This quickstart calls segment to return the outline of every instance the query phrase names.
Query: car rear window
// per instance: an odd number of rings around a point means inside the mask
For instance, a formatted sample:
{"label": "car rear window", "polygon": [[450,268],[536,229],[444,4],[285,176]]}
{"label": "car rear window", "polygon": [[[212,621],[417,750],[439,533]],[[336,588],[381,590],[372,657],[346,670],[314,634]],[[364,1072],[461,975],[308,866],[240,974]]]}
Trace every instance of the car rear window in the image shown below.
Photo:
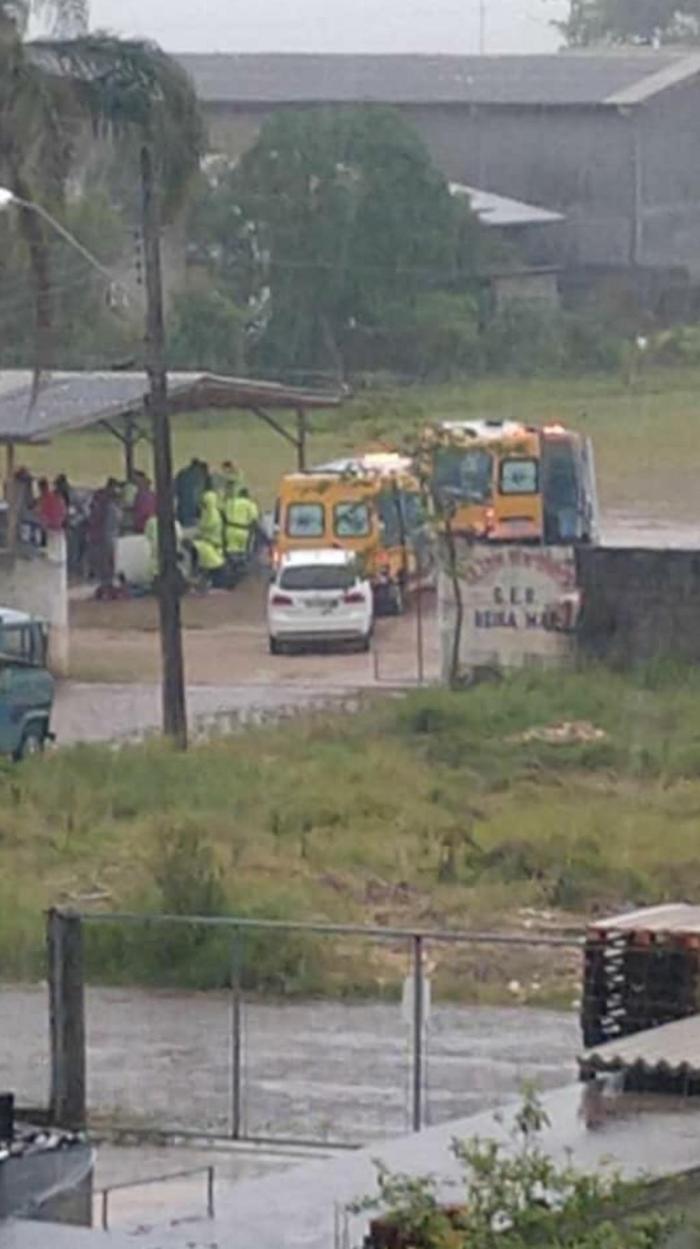
{"label": "car rear window", "polygon": [[279,584],[280,588],[287,590],[305,591],[310,590],[336,590],[343,591],[349,589],[356,582],[356,571],[352,566],[328,564],[294,566],[284,569],[280,575]]}

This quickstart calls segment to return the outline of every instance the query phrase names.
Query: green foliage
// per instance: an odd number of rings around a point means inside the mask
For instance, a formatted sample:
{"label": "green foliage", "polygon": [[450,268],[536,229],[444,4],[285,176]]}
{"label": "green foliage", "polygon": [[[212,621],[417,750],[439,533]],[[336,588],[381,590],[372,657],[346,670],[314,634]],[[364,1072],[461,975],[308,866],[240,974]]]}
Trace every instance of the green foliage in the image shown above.
{"label": "green foliage", "polygon": [[[107,303],[104,279],[98,275],[56,234],[46,236],[46,254],[51,274],[52,331],[49,357],[43,362],[54,367],[75,368],[112,364],[129,357],[140,344],[143,328],[124,312],[117,314]],[[35,313],[35,296],[27,287],[28,253],[16,221],[9,214],[0,219],[0,290],[14,293],[0,301],[0,363],[4,367],[25,367],[32,363]],[[82,196],[55,210],[55,215],[103,264],[108,265],[118,260],[126,248],[128,236],[124,220],[100,191]]]}
{"label": "green foliage", "polygon": [[[171,219],[181,206],[197,171],[204,144],[203,124],[193,84],[181,66],[154,43],[97,34],[33,45],[53,59],[70,86],[74,107],[91,117],[95,126],[114,135],[119,140],[135,136],[139,142],[149,143],[156,165],[163,220]],[[124,151],[133,155],[133,145],[128,143]],[[139,177],[135,166],[134,177]]]}
{"label": "green foliage", "polygon": [[404,302],[412,309],[418,297],[437,288],[468,290],[473,280],[482,233],[465,205],[454,200],[416,132],[391,109],[367,108],[277,114],[266,122],[254,147],[214,185],[204,187],[191,219],[191,240],[222,286],[234,291],[237,301],[259,309],[257,366],[292,369],[301,367],[339,370],[346,334],[357,327],[368,332],[385,327],[385,312]]}
{"label": "green foliage", "polygon": [[700,33],[700,0],[570,0],[570,10],[567,20],[557,24],[569,43],[574,46],[584,46],[604,42],[649,44],[659,39],[665,42],[685,42],[697,39]]}
{"label": "green foliage", "polygon": [[487,365],[491,371],[508,374],[529,375],[545,374],[561,371],[566,364],[566,355],[563,319],[558,310],[514,301],[498,311],[488,324],[484,337],[484,352]]}
{"label": "green foliage", "polygon": [[455,377],[479,374],[483,366],[483,353],[479,329],[479,313],[477,301],[473,295],[457,295],[442,291],[424,293],[412,301],[402,301],[386,305],[376,326],[361,326],[346,332],[344,339],[344,355],[351,372],[390,370],[395,374],[426,380],[445,380]]}
{"label": "green foliage", "polygon": [[378,1208],[385,1213],[380,1223],[398,1249],[523,1249],[534,1246],[556,1249],[654,1249],[665,1242],[681,1220],[649,1211],[642,1184],[625,1183],[610,1169],[588,1175],[569,1164],[561,1166],[552,1160],[542,1143],[542,1134],[550,1123],[535,1095],[528,1093],[514,1119],[509,1141],[504,1141],[499,1119],[494,1139],[454,1140],[452,1150],[463,1173],[458,1193],[445,1205],[445,1187],[436,1176],[418,1177],[393,1174],[377,1163],[379,1196],[351,1207],[354,1212]]}
{"label": "green foliage", "polygon": [[[255,730],[193,749],[184,757],[156,742],[134,747],[65,749],[22,766],[0,769],[0,973],[6,976],[37,975],[43,955],[42,912],[51,904],[177,916],[186,913],[426,927],[510,926],[521,907],[559,908],[575,924],[592,912],[675,899],[700,900],[697,823],[700,806],[700,677],[696,669],[656,668],[626,677],[593,668],[569,674],[529,672],[459,693],[433,689],[374,703],[357,717],[302,717],[292,726]],[[207,987],[226,985],[231,974],[231,934],[204,924],[189,929],[178,924],[122,926],[104,921],[89,928],[86,956],[93,979]],[[243,934],[242,975],[246,985],[291,992],[373,990],[396,983],[396,965],[369,960],[366,949],[273,931]],[[480,956],[474,963],[453,971],[449,990],[465,997],[503,998],[514,972]],[[603,740],[554,742],[529,731],[565,722],[591,723],[604,732]],[[570,1002],[578,975],[568,964],[543,977],[537,950],[523,973],[557,984]]]}
{"label": "green foliage", "polygon": [[231,374],[242,374],[245,369],[245,316],[229,297],[215,289],[187,290],[176,297],[168,333],[168,352],[170,365],[174,368],[207,370]]}

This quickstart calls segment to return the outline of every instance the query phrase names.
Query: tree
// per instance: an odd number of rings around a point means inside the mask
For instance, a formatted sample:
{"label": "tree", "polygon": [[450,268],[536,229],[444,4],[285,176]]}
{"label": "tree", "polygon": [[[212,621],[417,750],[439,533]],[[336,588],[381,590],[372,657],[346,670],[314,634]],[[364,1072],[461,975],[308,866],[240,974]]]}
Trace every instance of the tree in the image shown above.
{"label": "tree", "polygon": [[557,24],[571,46],[586,46],[597,43],[648,44],[659,42],[697,41],[700,37],[700,0],[570,0],[570,11],[567,21]]}
{"label": "tree", "polygon": [[[26,43],[24,37],[30,7],[29,0],[0,0],[0,184],[8,186],[19,199],[39,203],[61,217],[66,181],[77,160],[86,124],[116,136],[122,149],[131,157],[134,184],[138,185],[136,136],[147,136],[156,157],[165,216],[177,211],[198,163],[202,142],[202,127],[194,90],[183,70],[153,44],[90,36]],[[35,295],[35,359],[37,372],[50,361],[53,304],[51,262],[54,239],[36,212],[21,210],[18,217],[19,230],[28,251]],[[86,13],[83,0],[37,0],[37,7],[52,13],[54,30],[72,33],[85,29]]]}
{"label": "tree", "polygon": [[258,140],[237,165],[204,191],[191,224],[200,255],[239,304],[249,308],[251,328],[258,333],[257,363],[269,368],[343,371],[344,344],[349,333],[358,326],[372,329],[384,324],[388,308],[408,308],[424,294],[438,290],[465,290],[473,278],[481,232],[469,209],[454,199],[416,132],[395,111],[367,108],[277,114],[264,124]]}

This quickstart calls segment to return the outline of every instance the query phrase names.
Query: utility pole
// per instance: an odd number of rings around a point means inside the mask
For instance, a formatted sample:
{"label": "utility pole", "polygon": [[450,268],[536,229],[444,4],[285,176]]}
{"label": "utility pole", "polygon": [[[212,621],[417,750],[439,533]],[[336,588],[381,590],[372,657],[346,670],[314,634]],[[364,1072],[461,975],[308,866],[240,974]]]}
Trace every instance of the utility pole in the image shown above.
{"label": "utility pole", "polygon": [[173,492],[171,433],[168,406],[160,242],[160,216],[158,194],[154,178],[152,153],[148,143],[143,143],[140,156],[145,289],[146,293],[146,369],[149,379],[150,412],[152,425],[157,514],[159,573],[157,582],[160,620],[163,731],[181,749],[187,748],[187,722],[180,603],[180,576],[178,567]]}

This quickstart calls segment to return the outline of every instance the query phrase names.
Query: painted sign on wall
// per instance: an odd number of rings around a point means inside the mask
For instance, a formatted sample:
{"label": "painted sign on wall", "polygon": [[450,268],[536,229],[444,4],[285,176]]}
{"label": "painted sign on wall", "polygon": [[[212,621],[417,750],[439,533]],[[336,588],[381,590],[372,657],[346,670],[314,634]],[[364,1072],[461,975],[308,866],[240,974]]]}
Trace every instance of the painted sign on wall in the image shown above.
{"label": "painted sign on wall", "polygon": [[[573,548],[517,545],[494,546],[455,539],[459,585],[463,608],[463,620],[459,651],[460,671],[481,667],[517,667],[530,664],[555,666],[567,662],[572,652],[572,637],[545,627],[552,607],[577,589]],[[439,581],[439,608],[443,674],[446,679],[450,672],[458,614],[454,583],[443,551]]]}

